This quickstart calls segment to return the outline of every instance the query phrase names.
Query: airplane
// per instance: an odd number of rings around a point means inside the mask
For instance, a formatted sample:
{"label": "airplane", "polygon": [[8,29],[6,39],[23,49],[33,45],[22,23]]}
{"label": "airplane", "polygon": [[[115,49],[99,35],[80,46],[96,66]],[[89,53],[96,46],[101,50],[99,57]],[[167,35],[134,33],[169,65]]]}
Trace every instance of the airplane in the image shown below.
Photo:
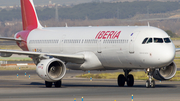
{"label": "airplane", "polygon": [[22,20],[23,30],[15,34],[13,38],[5,37],[1,37],[0,39],[5,40],[11,40],[16,42],[17,44],[23,51],[15,50],[0,50],[1,56],[4,57],[9,57],[13,54],[26,55],[32,58],[37,67],[36,66],[36,71],[39,77],[43,79],[46,87],[52,87],[52,83],[56,87],[61,87],[62,83],[61,81],[66,73],[66,68],[74,70],[112,70],[123,69],[124,73],[119,75],[117,79],[118,86],[122,87],[125,86],[125,82],[131,88],[134,84],[134,78],[132,74],[129,74],[132,70],[141,69],[146,71],[149,78],[146,82],[146,88],[155,88],[155,83],[154,79],[161,80],[168,80],[172,78],[176,73],[177,69],[176,65],[173,61],[175,57],[175,52],[180,50],[179,48],[176,49],[168,34],[164,31],[158,28],[150,26],[116,26],[76,27],[43,27],[40,23],[34,5],[33,0],[20,0],[21,2]]}

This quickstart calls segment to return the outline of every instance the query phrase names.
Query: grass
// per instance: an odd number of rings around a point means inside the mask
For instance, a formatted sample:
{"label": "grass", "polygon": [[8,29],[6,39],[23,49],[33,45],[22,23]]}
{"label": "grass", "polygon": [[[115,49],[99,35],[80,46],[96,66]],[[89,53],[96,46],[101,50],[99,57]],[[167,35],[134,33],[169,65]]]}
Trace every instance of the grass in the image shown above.
{"label": "grass", "polygon": [[32,59],[28,57],[0,57],[0,61],[32,61]]}
{"label": "grass", "polygon": [[175,48],[180,48],[180,45],[175,45]]}
{"label": "grass", "polygon": [[[76,77],[79,77],[84,78],[88,78],[93,77],[91,78],[105,79],[117,79],[118,75],[121,74],[125,74],[122,72],[118,72],[114,73],[106,73],[94,74],[88,73],[90,74],[83,74]],[[130,72],[132,73],[129,73],[133,75],[135,80],[147,80],[148,78],[146,73],[142,71],[137,71],[139,72]],[[177,71],[176,75],[171,79],[169,80],[172,81],[180,81],[180,71]]]}
{"label": "grass", "polygon": [[175,64],[176,63],[180,63],[180,59],[174,59]]}
{"label": "grass", "polygon": [[15,50],[22,50],[16,45],[0,45],[0,49],[4,49]]}
{"label": "grass", "polygon": [[180,37],[176,37],[178,38],[172,38],[170,39],[174,41],[175,40],[180,40]]}

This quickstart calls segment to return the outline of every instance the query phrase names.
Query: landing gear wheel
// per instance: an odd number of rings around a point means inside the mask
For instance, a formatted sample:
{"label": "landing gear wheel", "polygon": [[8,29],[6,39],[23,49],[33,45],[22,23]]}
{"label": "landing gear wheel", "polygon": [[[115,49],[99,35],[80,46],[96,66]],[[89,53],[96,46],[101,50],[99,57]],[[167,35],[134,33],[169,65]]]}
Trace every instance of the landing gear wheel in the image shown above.
{"label": "landing gear wheel", "polygon": [[133,75],[129,74],[127,77],[127,86],[132,87],[134,84],[134,79]]}
{"label": "landing gear wheel", "polygon": [[48,88],[52,87],[52,82],[45,81],[46,88],[47,86]]}
{"label": "landing gear wheel", "polygon": [[155,88],[155,81],[153,79],[151,83],[151,88]]}
{"label": "landing gear wheel", "polygon": [[148,79],[146,82],[146,88],[149,88],[150,86],[150,81]]}
{"label": "landing gear wheel", "polygon": [[149,67],[146,71],[148,72],[148,78],[149,78],[146,82],[146,88],[150,88],[148,87],[154,88],[155,86],[155,81],[153,80],[153,76],[155,69],[150,69]]}
{"label": "landing gear wheel", "polygon": [[123,87],[125,84],[125,79],[124,75],[120,74],[118,77],[118,86]]}
{"label": "landing gear wheel", "polygon": [[60,86],[61,88],[61,80],[54,82],[55,87],[59,88]]}

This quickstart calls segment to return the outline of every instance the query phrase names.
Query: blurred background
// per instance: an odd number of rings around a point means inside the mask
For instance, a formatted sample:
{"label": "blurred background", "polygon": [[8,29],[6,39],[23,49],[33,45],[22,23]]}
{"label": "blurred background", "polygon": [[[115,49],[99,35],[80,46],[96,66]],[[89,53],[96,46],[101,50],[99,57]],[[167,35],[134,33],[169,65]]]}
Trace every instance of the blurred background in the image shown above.
{"label": "blurred background", "polygon": [[[44,27],[65,27],[67,22],[68,27],[79,26],[147,26],[149,21],[151,26],[157,27],[162,29],[167,32],[173,41],[177,48],[180,46],[180,0],[34,0],[38,16],[41,23]],[[0,37],[13,37],[15,33],[22,30],[21,11],[20,4],[20,0],[0,0]],[[11,58],[1,58],[0,56],[0,61],[11,61],[7,63],[17,63],[17,61],[28,63],[33,63],[31,59],[25,56],[21,57],[16,55]],[[13,49],[20,50],[16,44],[16,43],[9,41],[0,41],[0,49]],[[177,67],[180,67],[180,53],[177,53],[175,60]]]}

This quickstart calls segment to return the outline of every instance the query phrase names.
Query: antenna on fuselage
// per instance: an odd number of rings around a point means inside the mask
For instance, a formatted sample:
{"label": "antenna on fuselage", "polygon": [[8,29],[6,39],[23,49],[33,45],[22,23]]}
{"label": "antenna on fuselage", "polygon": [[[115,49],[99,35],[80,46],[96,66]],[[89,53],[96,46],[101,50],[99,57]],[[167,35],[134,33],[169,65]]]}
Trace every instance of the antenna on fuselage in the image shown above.
{"label": "antenna on fuselage", "polygon": [[148,27],[150,27],[150,23],[148,21],[147,24],[148,22]]}
{"label": "antenna on fuselage", "polygon": [[66,27],[68,27],[67,23],[65,23]]}

